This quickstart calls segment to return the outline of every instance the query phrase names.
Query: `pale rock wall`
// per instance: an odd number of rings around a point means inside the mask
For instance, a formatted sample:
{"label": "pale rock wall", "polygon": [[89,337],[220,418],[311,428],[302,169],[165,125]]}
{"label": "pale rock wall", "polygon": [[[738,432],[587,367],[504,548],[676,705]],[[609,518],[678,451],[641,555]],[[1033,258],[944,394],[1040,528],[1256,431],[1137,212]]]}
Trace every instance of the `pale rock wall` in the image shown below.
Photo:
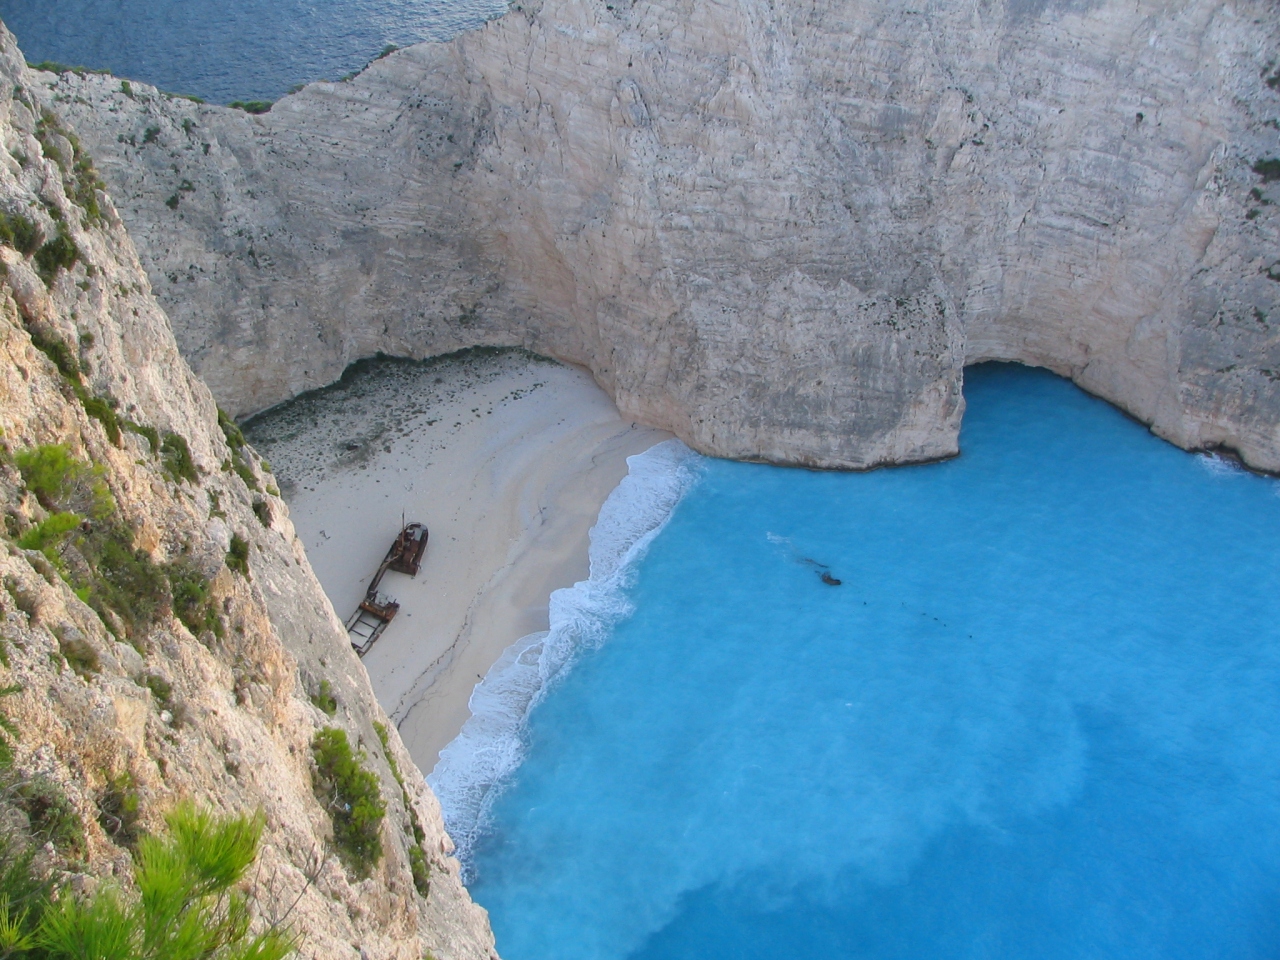
{"label": "pale rock wall", "polygon": [[[17,776],[41,776],[57,783],[86,829],[83,863],[53,862],[52,866],[89,874],[71,881],[80,890],[92,876],[127,878],[130,854],[101,829],[97,806],[112,779],[130,777],[140,796],[143,829],[162,828],[164,812],[185,797],[222,812],[264,812],[266,824],[259,862],[246,881],[259,925],[283,919],[299,936],[303,957],[487,960],[496,957],[486,915],[467,896],[436,802],[392,727],[389,742],[424,827],[431,880],[428,897],[417,894],[409,869],[410,817],[372,724],[388,722],[294,535],[284,503],[269,491],[254,493],[226,465],[230,455],[211,394],[184,362],[123,225],[106,193],[97,194],[105,219],[96,226],[66,194],[69,172],[47,156],[34,135],[40,112],[31,95],[34,81],[8,33],[0,36],[0,210],[32,219],[49,240],[62,219],[80,251],[79,262],[47,284],[13,246],[0,246],[0,503],[6,515],[0,551],[0,687],[22,686],[0,706],[16,725]],[[42,553],[18,548],[16,538],[45,514],[15,468],[15,452],[57,442],[98,466],[140,548],[160,564],[185,557],[207,575],[226,630],[222,638],[207,630],[198,638],[168,612],[132,644],[120,642]],[[367,752],[389,808],[382,833],[386,856],[368,879],[358,880],[344,869],[332,851],[330,819],[312,792],[310,744],[317,728],[337,723]],[[31,335],[64,340],[78,356],[89,393],[118,400],[118,411],[130,420],[184,436],[202,476],[194,483],[169,480],[144,437],[127,432],[115,446]],[[88,643],[100,665],[81,676],[62,661],[62,643]],[[224,562],[232,532],[250,542],[250,580],[230,571]],[[309,701],[322,678],[331,681],[339,707],[332,720]],[[159,676],[173,688],[167,705],[145,685],[147,676]],[[267,503],[271,522],[263,524],[252,510],[254,499]],[[269,488],[270,478],[250,453],[256,481]],[[67,157],[71,146],[62,134],[46,138]]]}
{"label": "pale rock wall", "polygon": [[420,357],[472,344],[516,344],[589,366],[626,414],[677,433],[710,454],[849,468],[945,456],[956,451],[964,363],[997,358],[1047,366],[1122,407],[1182,447],[1230,446],[1256,467],[1280,470],[1280,248],[1276,212],[1280,191],[1249,168],[1278,154],[1280,25],[1268,0],[1096,0],[1088,3],[1047,0],[734,0],[550,0],[516,5],[510,14],[452,42],[396,52],[348,83],[315,83],[259,118],[140,91],[130,100],[110,78],[45,77],[43,96],[60,101],[102,162],[187,357],[232,410],[248,413],[335,378],[349,361],[376,351]]}

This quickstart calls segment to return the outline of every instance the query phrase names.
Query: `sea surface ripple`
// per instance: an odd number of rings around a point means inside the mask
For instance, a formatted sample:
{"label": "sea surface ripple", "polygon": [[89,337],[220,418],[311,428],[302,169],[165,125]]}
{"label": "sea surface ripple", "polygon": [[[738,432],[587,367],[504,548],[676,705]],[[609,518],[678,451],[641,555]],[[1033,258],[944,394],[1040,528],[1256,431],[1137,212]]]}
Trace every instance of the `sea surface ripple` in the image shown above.
{"label": "sea surface ripple", "polygon": [[121,76],[150,83],[172,93],[198,96],[217,104],[238,100],[276,100],[295,85],[320,80],[335,80],[361,69],[388,44],[403,46],[418,42],[447,40],[507,11],[506,0],[199,0],[0,0],[0,15],[31,63],[47,60],[94,69],[106,69]]}

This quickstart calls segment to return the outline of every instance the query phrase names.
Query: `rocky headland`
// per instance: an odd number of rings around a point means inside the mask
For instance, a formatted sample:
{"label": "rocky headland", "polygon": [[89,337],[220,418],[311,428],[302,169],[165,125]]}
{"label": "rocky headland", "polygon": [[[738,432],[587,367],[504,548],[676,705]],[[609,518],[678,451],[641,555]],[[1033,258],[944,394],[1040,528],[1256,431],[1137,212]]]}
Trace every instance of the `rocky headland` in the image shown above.
{"label": "rocky headland", "polygon": [[[462,887],[438,805],[372,693],[368,680],[314,575],[268,470],[184,361],[123,224],[74,132],[32,95],[37,87],[10,35],[0,37],[0,475],[5,525],[0,551],[0,862],[9,870],[25,844],[35,844],[37,867],[70,896],[115,875],[127,888],[131,851],[144,833],[164,829],[164,814],[185,798],[217,812],[262,814],[265,827],[256,865],[245,880],[256,930],[279,923],[299,937],[300,956],[320,958],[496,958],[487,919]],[[317,768],[317,733],[346,738],[385,810],[359,859],[344,854],[336,828],[342,802]]]}
{"label": "rocky headland", "polygon": [[186,357],[230,411],[247,414],[334,379],[350,361],[376,352],[419,357],[477,344],[516,345],[588,366],[627,416],[668,430],[709,454],[830,467],[865,467],[956,453],[964,365],[993,358],[1046,366],[1116,404],[1183,448],[1230,448],[1257,469],[1280,470],[1280,241],[1277,234],[1280,25],[1264,0],[930,2],[747,3],[535,1],[451,42],[393,52],[347,82],[312,84],[260,117],[174,98],[103,76],[43,75],[38,95],[67,114],[101,165]]}

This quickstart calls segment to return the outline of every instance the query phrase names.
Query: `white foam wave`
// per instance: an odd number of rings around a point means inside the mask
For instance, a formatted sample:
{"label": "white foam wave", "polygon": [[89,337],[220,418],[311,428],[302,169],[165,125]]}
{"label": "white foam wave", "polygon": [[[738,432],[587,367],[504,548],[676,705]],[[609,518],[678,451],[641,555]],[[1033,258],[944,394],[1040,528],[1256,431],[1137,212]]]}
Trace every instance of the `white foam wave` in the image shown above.
{"label": "white foam wave", "polygon": [[524,759],[524,729],[529,714],[545,696],[550,684],[567,670],[578,651],[604,643],[614,626],[632,612],[626,593],[635,564],[667,522],[680,499],[695,484],[699,456],[678,440],[669,440],[628,459],[629,472],[605,502],[590,533],[589,578],[552,594],[549,605],[550,630],[525,636],[508,648],[475,688],[469,702],[471,715],[456,738],[442,752],[427,780],[441,803],[445,821],[465,868],[486,825],[490,809],[506,781]]}
{"label": "white foam wave", "polygon": [[1219,477],[1231,477],[1245,475],[1245,470],[1237,460],[1213,453],[1198,453],[1196,457],[1201,466],[1212,475]]}

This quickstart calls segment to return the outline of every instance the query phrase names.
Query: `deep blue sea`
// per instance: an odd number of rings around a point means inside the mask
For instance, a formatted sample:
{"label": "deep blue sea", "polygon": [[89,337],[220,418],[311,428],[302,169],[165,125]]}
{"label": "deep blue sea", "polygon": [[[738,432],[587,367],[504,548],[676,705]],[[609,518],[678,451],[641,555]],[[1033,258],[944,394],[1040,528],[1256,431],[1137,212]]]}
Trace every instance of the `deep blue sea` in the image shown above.
{"label": "deep blue sea", "polygon": [[507,10],[505,0],[179,0],[0,0],[0,18],[15,34],[28,62],[51,61],[110,71],[155,85],[168,92],[199,96],[215,103],[254,99],[276,100],[296,84],[319,80],[335,80],[362,67],[388,44],[401,46],[426,40],[446,40]]}
{"label": "deep blue sea", "polygon": [[655,451],[604,509],[589,583],[557,595],[551,636],[530,638],[477,689],[477,715],[433,775],[469,863],[474,898],[489,909],[504,960],[743,960],[1017,958],[1266,958],[1280,955],[1280,484],[1169,446],[1106,404],[1045,371],[993,364],[968,370],[961,457],[945,463],[849,475],[750,465]]}

